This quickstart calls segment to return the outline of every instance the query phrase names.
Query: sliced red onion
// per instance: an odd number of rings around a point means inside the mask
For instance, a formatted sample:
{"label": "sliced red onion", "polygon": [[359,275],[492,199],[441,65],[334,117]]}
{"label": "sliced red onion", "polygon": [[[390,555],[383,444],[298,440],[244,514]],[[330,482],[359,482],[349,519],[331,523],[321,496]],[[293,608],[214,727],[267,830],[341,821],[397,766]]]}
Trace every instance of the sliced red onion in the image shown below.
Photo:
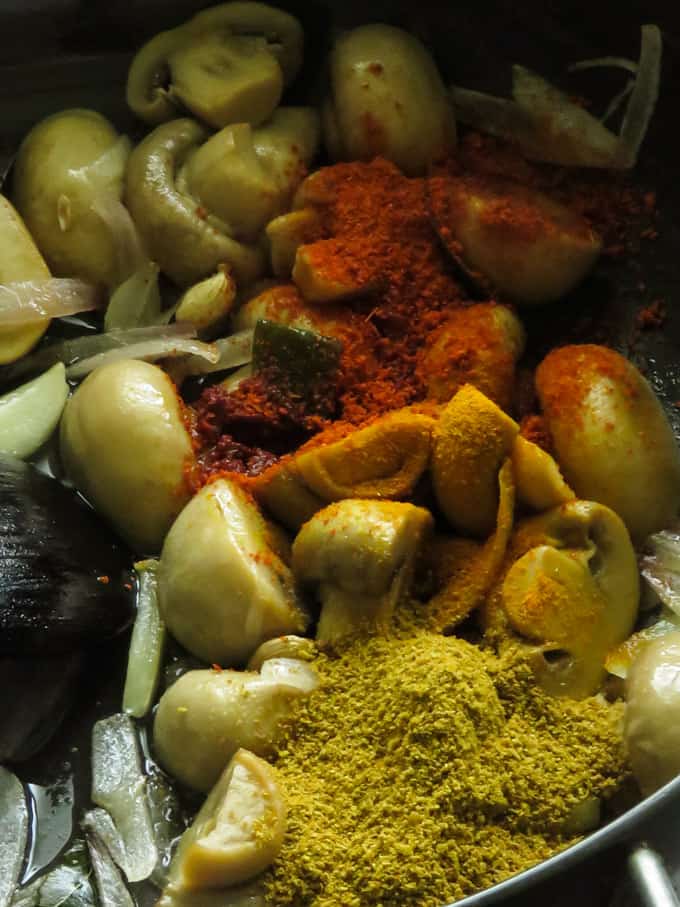
{"label": "sliced red onion", "polygon": [[92,310],[102,307],[105,302],[104,295],[94,286],[78,279],[58,278],[51,278],[43,281],[23,281],[0,285],[0,326],[5,327],[34,323],[49,318],[54,318]]}
{"label": "sliced red onion", "polygon": [[28,809],[25,791],[17,777],[5,768],[0,767],[0,907],[9,907],[14,891],[19,879],[28,841]]}
{"label": "sliced red onion", "polygon": [[103,352],[69,366],[66,373],[68,379],[78,379],[84,377],[98,367],[123,359],[139,359],[151,361],[185,355],[190,355],[200,357],[209,363],[215,363],[220,356],[214,345],[168,333],[168,328],[163,327],[162,335],[141,342]]}
{"label": "sliced red onion", "polygon": [[165,637],[165,625],[161,617],[157,597],[157,574],[158,560],[148,560],[137,563],[135,567],[138,582],[137,601],[137,612],[130,644],[126,678],[123,696],[123,711],[137,718],[145,717],[152,704],[160,674]]}
{"label": "sliced red onion", "polygon": [[136,731],[128,715],[118,714],[97,722],[93,728],[92,741],[92,801],[109,813],[123,842],[125,854],[125,873],[129,882],[143,881],[151,875],[158,860],[158,853],[154,838],[146,796],[146,782],[142,769]]}

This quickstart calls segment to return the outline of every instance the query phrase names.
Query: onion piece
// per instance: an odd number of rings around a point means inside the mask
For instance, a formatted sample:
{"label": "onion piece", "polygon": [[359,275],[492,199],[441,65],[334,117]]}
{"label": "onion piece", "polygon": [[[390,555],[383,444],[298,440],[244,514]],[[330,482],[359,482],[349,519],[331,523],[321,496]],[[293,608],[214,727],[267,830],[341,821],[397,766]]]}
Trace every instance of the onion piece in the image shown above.
{"label": "onion piece", "polygon": [[135,564],[138,581],[137,612],[130,644],[126,678],[123,696],[123,711],[137,718],[145,717],[151,706],[159,679],[165,638],[165,625],[160,614],[157,596],[157,560],[147,560]]}
{"label": "onion piece", "polygon": [[167,882],[168,872],[175,845],[187,827],[187,822],[176,793],[168,777],[148,756],[145,761],[147,781],[147,797],[154,835],[159,854],[158,862],[149,880],[161,889]]}
{"label": "onion piece", "polygon": [[65,378],[65,370],[62,363],[56,363],[48,371],[18,388],[0,397],[0,453],[24,459],[35,453],[49,438],[58,424],[69,393],[69,387]]}
{"label": "onion piece", "polygon": [[4,768],[0,766],[0,907],[9,907],[21,870],[28,841],[28,809],[25,792],[23,786],[16,776]]}
{"label": "onion piece", "polygon": [[252,363],[248,363],[234,372],[227,378],[221,382],[221,386],[228,392],[230,393],[236,390],[242,382],[253,376],[253,370]]}
{"label": "onion piece", "polygon": [[104,297],[95,286],[78,279],[62,278],[52,278],[42,281],[23,281],[0,285],[0,327],[12,327],[39,322],[47,318],[54,318],[100,308],[104,302]]}
{"label": "onion piece", "polygon": [[638,70],[638,63],[627,58],[612,56],[602,57],[579,61],[568,66],[568,72],[584,71],[592,68],[607,67],[624,69],[633,74],[637,74]]}
{"label": "onion piece", "polygon": [[123,842],[125,851],[125,874],[129,882],[142,881],[150,876],[156,865],[158,858],[146,797],[146,781],[142,772],[137,737],[133,723],[127,715],[119,714],[97,722],[93,728],[92,741],[92,800],[97,805],[108,811]]}
{"label": "onion piece", "polygon": [[107,351],[129,347],[135,344],[162,338],[192,338],[196,336],[195,328],[188,324],[174,324],[172,325],[152,326],[122,331],[112,331],[105,333],[93,333],[61,341],[48,345],[0,370],[1,381],[6,384],[47,369],[59,361],[68,366]]}
{"label": "onion piece", "polygon": [[[562,92],[539,76],[520,66],[513,67],[513,101],[453,86],[451,91],[458,118],[470,126],[515,142],[526,156],[533,159],[568,166],[601,167],[616,169],[629,169],[633,167],[656,104],[659,88],[662,47],[661,33],[656,25],[644,25],[642,29],[641,53],[639,63],[615,57],[606,57],[574,64],[570,68],[575,70],[607,65],[616,66],[636,74],[619,135],[607,129],[602,122],[571,100]],[[629,91],[625,89],[610,105],[605,118],[611,114]]]}
{"label": "onion piece", "polygon": [[60,856],[57,865],[50,869],[48,873],[41,876],[15,893],[11,907],[97,907],[97,901],[91,880],[92,874],[86,845],[83,840],[75,839]]}
{"label": "onion piece", "polygon": [[636,161],[639,150],[647,130],[658,99],[662,56],[662,41],[660,29],[654,25],[643,25],[641,32],[641,49],[638,72],[621,128],[616,160],[616,166],[625,169],[632,168]]}
{"label": "onion piece", "polygon": [[605,660],[605,667],[608,673],[622,679],[626,679],[632,663],[639,655],[653,640],[672,632],[677,632],[680,628],[680,617],[671,610],[664,608],[656,621],[652,624],[635,633],[609,653]]}
{"label": "onion piece", "polygon": [[647,540],[645,546],[647,553],[640,560],[641,573],[644,578],[665,605],[680,617],[680,530],[670,529],[652,535]]}
{"label": "onion piece", "polygon": [[97,890],[101,907],[136,907],[124,883],[121,875],[101,839],[95,833],[88,833],[87,842],[92,866],[97,884]]}
{"label": "onion piece", "polygon": [[159,269],[157,263],[147,261],[117,287],[110,299],[105,316],[104,327],[106,331],[117,330],[124,330],[156,324],[161,314],[161,297],[158,283]]}
{"label": "onion piece", "polygon": [[66,373],[68,379],[80,379],[99,367],[123,359],[138,359],[150,361],[184,355],[190,355],[200,357],[210,363],[214,363],[219,359],[219,354],[215,346],[194,339],[173,335],[167,336],[167,327],[164,331],[165,336],[161,336],[124,347],[103,352],[69,366]]}
{"label": "onion piece", "polygon": [[214,362],[209,362],[203,357],[189,356],[181,362],[181,378],[209,374],[236,368],[248,364],[252,361],[254,329],[247,329],[227,337],[215,340],[211,344],[218,350],[218,359]]}

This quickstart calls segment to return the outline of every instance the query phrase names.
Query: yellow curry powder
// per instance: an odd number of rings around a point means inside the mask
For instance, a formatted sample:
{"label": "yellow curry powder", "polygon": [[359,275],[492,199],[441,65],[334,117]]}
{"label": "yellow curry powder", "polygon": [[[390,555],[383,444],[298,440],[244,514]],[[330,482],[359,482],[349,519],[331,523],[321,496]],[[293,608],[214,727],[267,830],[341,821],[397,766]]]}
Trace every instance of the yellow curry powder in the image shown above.
{"label": "yellow curry powder", "polygon": [[266,878],[267,903],[279,907],[368,907],[372,905],[435,907],[487,887],[548,857],[575,840],[568,827],[584,802],[613,795],[628,773],[620,732],[622,706],[595,697],[582,701],[553,699],[536,687],[528,663],[514,655],[500,658],[461,639],[427,632],[402,630],[391,636],[354,639],[338,655],[321,654],[315,662],[322,679],[321,688],[300,704],[280,746],[276,762],[288,803],[288,826],[281,853]]}

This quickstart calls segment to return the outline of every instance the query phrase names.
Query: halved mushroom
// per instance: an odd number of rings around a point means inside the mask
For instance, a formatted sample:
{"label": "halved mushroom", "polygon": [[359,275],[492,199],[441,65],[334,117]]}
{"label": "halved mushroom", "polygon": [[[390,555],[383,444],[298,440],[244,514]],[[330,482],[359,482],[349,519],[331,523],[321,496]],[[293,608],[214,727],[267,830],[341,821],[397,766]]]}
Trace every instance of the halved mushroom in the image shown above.
{"label": "halved mushroom", "polygon": [[313,666],[300,659],[265,659],[259,672],[227,670],[192,670],[180,677],[161,697],[154,722],[154,750],[161,764],[171,775],[194,789],[206,791],[216,782],[228,761],[241,746],[261,756],[271,755],[275,746],[279,727],[289,716],[296,700],[314,690],[319,680]]}
{"label": "halved mushroom", "polygon": [[207,485],[190,501],[173,524],[165,540],[159,564],[159,604],[168,629],[191,653],[209,663],[228,665],[245,663],[263,641],[283,634],[303,631],[306,620],[297,600],[290,571],[277,552],[271,532],[253,500],[236,484],[226,479],[219,479]]}
{"label": "halved mushroom", "polygon": [[331,157],[337,160],[370,160],[378,156],[391,160],[408,175],[422,175],[431,163],[443,157],[455,145],[456,133],[453,109],[433,59],[419,40],[405,31],[388,25],[373,24],[359,27],[340,37],[332,52],[330,62],[331,92],[324,109],[325,142]]}
{"label": "halved mushroom", "polygon": [[536,386],[546,422],[553,439],[557,459],[567,481],[579,496],[601,502],[616,511],[626,524],[635,542],[640,542],[648,535],[670,524],[680,508],[680,451],[662,407],[651,387],[634,365],[614,350],[595,345],[572,345],[553,350],[542,362],[536,371]]}
{"label": "halved mushroom", "polygon": [[16,205],[55,276],[78,277],[115,288],[142,261],[127,213],[121,202],[125,172],[131,147],[129,138],[120,135],[109,121],[93,110],[75,109],[59,112],[39,122],[24,139],[17,155],[13,185],[13,195]]}
{"label": "halved mushroom", "polygon": [[390,413],[362,429],[353,431],[340,440],[325,444],[316,440],[280,466],[268,470],[257,484],[255,493],[277,518],[287,525],[302,517],[295,528],[328,503],[347,498],[382,499],[403,499],[409,497],[427,467],[430,456],[434,419],[405,409]]}
{"label": "halved mushroom", "polygon": [[495,526],[499,500],[498,473],[504,460],[510,453],[519,429],[518,425],[481,392],[471,385],[465,385],[456,394],[443,411],[435,431],[431,471],[438,503],[450,524],[461,533],[476,536],[488,536]]}
{"label": "halved mushroom", "polygon": [[526,508],[539,512],[553,508],[576,498],[575,494],[565,481],[556,462],[551,455],[536,444],[519,435],[515,439],[511,454],[514,477],[517,488],[518,499]]}
{"label": "halved mushroom", "polygon": [[294,542],[292,563],[294,575],[301,583],[316,587],[322,607],[317,630],[317,640],[332,644],[359,632],[371,632],[388,627],[398,605],[409,592],[415,560],[433,524],[429,511],[408,503],[385,501],[349,499],[332,504],[320,511],[303,526]]}
{"label": "halved mushroom", "polygon": [[282,844],[286,821],[285,802],[273,768],[267,762],[245,749],[240,749],[234,756],[206,800],[192,824],[182,836],[171,864],[166,895],[171,898],[173,892],[196,891],[225,888],[246,882],[264,871],[274,860]]}
{"label": "halved mushroom", "polygon": [[605,672],[604,664],[607,653],[629,635],[636,619],[639,596],[639,578],[636,557],[627,531],[621,519],[610,509],[594,502],[576,500],[518,524],[511,545],[507,571],[486,612],[487,626],[498,630],[504,618],[513,632],[537,644],[535,668],[540,684],[552,694],[581,698],[592,694],[598,689]]}
{"label": "halved mushroom", "polygon": [[302,62],[303,31],[297,20],[282,10],[257,2],[230,2],[205,10],[175,29],[159,33],[142,47],[131,64],[127,86],[127,103],[140,118],[155,125],[174,119],[184,108],[217,129],[238,122],[259,123],[267,119],[278,105],[284,87],[293,80]]}
{"label": "halved mushroom", "polygon": [[419,367],[428,389],[428,396],[442,403],[447,403],[464,384],[471,384],[505,411],[511,406],[516,363],[523,353],[525,344],[525,331],[519,319],[509,307],[490,302],[457,308],[442,326],[433,333]]}

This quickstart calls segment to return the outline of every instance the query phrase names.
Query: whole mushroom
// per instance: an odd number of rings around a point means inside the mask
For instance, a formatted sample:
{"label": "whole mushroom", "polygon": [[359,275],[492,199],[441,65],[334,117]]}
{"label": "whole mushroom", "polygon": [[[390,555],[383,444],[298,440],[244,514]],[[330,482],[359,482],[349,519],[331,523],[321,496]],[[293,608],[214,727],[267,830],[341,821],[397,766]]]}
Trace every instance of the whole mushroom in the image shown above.
{"label": "whole mushroom", "polygon": [[194,461],[192,443],[183,419],[182,404],[169,377],[159,367],[137,360],[122,360],[98,368],[89,375],[67,403],[62,420],[60,446],[62,459],[67,473],[78,489],[114,526],[122,536],[135,550],[145,553],[157,553],[173,520],[191,494],[185,477]]}

